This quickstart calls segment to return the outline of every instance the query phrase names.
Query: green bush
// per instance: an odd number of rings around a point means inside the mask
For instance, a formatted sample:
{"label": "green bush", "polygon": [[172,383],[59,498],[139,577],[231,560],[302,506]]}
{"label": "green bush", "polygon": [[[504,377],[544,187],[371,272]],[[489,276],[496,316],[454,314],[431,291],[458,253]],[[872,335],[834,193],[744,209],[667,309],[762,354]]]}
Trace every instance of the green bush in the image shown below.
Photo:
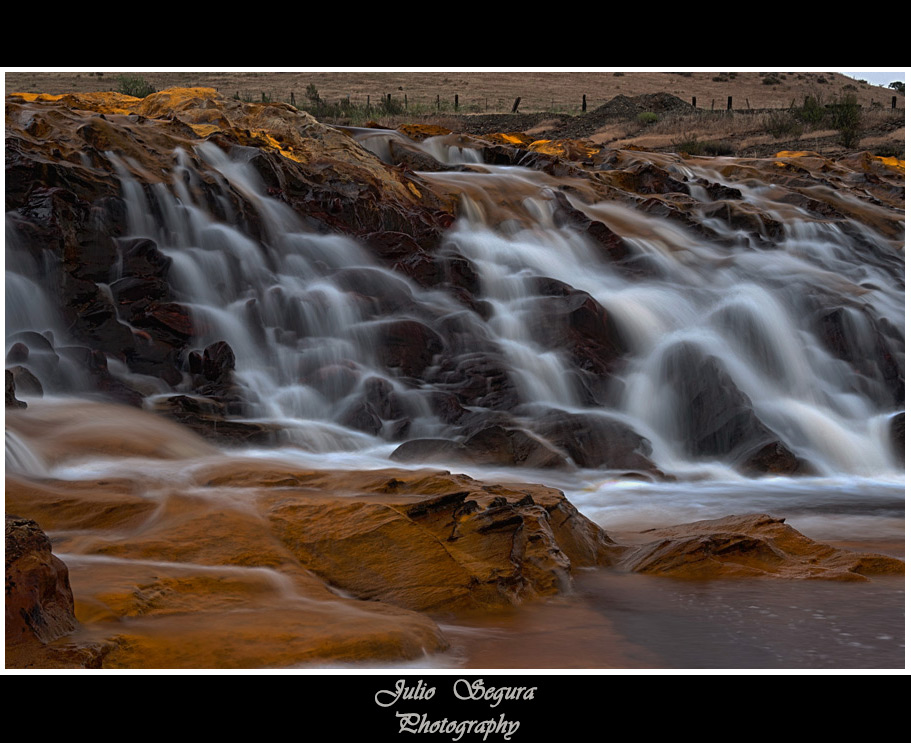
{"label": "green bush", "polygon": [[806,97],[802,106],[795,108],[792,112],[798,121],[814,126],[821,125],[825,119],[826,115],[826,109],[818,95],[811,95]]}
{"label": "green bush", "polygon": [[158,90],[153,86],[144,78],[140,76],[134,76],[122,75],[117,77],[118,85],[117,92],[127,95],[139,98],[143,98],[156,92]]}
{"label": "green bush", "polygon": [[839,140],[845,148],[855,148],[859,143],[861,136],[862,111],[854,94],[847,94],[829,107],[829,114],[832,125],[839,133]]}
{"label": "green bush", "polygon": [[659,118],[658,115],[653,112],[640,112],[637,116],[637,120],[639,124],[644,126],[651,125],[657,122]]}

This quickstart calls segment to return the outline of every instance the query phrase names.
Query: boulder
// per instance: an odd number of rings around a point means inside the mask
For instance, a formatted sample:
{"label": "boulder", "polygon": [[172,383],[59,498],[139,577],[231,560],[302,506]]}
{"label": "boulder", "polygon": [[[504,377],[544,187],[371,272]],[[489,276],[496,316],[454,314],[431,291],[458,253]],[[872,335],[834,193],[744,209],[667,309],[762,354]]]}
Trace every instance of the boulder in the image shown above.
{"label": "boulder", "polygon": [[753,514],[741,516],[733,516],[641,532],[636,537],[645,544],[628,548],[617,566],[630,571],[670,577],[698,579],[736,577],[865,581],[870,576],[904,574],[904,562],[896,558],[835,548],[812,540],[784,523],[785,519]]}
{"label": "boulder", "polygon": [[541,416],[535,423],[535,431],[552,444],[568,454],[578,466],[588,468],[600,468],[625,471],[629,470],[656,475],[660,474],[650,458],[652,449],[649,441],[622,422],[594,414],[574,414],[555,410]]}
{"label": "boulder", "polygon": [[37,523],[31,520],[6,514],[6,549],[5,553],[6,577],[5,609],[6,615],[6,643],[11,645],[36,641],[46,643],[73,632],[77,625],[74,610],[74,601],[66,565],[52,554],[51,543]]}

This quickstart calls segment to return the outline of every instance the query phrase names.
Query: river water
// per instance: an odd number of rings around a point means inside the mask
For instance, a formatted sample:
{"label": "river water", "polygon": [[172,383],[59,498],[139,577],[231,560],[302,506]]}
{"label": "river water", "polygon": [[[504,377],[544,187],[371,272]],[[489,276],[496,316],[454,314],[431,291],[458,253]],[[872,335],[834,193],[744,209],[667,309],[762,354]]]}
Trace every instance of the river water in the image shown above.
{"label": "river water", "polygon": [[[236,378],[244,393],[246,419],[279,427],[284,435],[280,448],[248,450],[243,457],[282,457],[297,465],[334,469],[371,469],[391,466],[389,456],[399,444],[387,419],[374,434],[348,426],[346,412],[371,380],[380,378],[394,391],[409,425],[407,438],[455,437],[459,432],[435,413],[430,396],[446,388],[428,372],[417,383],[383,363],[381,327],[390,319],[407,319],[446,329],[456,360],[482,352],[507,369],[516,397],[510,424],[530,428],[541,414],[555,410],[621,422],[649,441],[655,466],[674,480],[651,482],[597,469],[540,470],[437,464],[481,479],[542,482],[560,488],[581,511],[612,534],[732,514],[759,512],[780,516],[812,538],[900,553],[904,534],[904,471],[889,442],[889,419],[904,407],[883,364],[860,363],[886,350],[904,370],[903,245],[872,225],[895,216],[887,207],[820,185],[826,196],[864,219],[824,220],[796,206],[781,187],[729,174],[731,163],[641,154],[688,183],[696,202],[713,203],[703,182],[739,189],[746,207],[783,225],[775,236],[758,236],[707,216],[706,225],[722,240],[711,241],[679,223],[650,215],[626,202],[603,200],[585,183],[524,168],[483,166],[476,152],[430,139],[424,151],[463,169],[420,174],[438,189],[460,194],[460,217],[440,249],[469,258],[479,277],[477,298],[488,308],[484,317],[443,291],[425,288],[377,263],[366,247],[347,237],[310,233],[286,206],[268,197],[252,171],[211,145],[199,146],[201,160],[258,209],[266,234],[260,241],[213,217],[195,196],[193,163],[178,152],[171,185],[143,190],[113,153],[134,235],[152,238],[173,262],[169,280],[203,333],[193,340],[197,348],[225,339],[237,355]],[[512,614],[513,629],[528,621],[528,633],[569,638],[531,665],[621,665],[684,667],[892,667],[903,654],[901,584],[879,580],[873,586],[733,583],[680,584],[600,573],[581,576],[570,603]],[[805,477],[746,477],[732,456],[695,454],[689,440],[691,405],[667,379],[690,370],[687,358],[713,359],[750,403],[753,414],[813,472]],[[47,361],[67,340],[41,261],[25,257],[8,236],[6,293],[7,347],[25,341],[31,352],[27,366],[58,399],[87,395],[87,379],[65,358]],[[607,391],[593,398],[581,391],[578,372],[565,352],[542,343],[541,276],[588,293],[608,312],[629,352]],[[26,434],[7,432],[7,469],[26,476],[71,479],[141,473],[180,477],[153,463],[87,454],[48,466]],[[557,191],[566,194],[572,206],[622,236],[649,270],[633,275],[616,269],[586,238],[555,221]],[[453,627],[458,663],[526,666],[495,627]],[[111,358],[111,372],[146,395],[149,404],[174,392],[161,380],[131,372]],[[826,342],[817,318],[836,307],[846,339],[840,355]],[[389,143],[373,133],[364,144],[383,157]],[[314,383],[323,369],[345,369],[330,385]],[[351,287],[365,282],[376,288],[372,302]],[[612,640],[597,651],[593,626]],[[122,277],[112,265],[111,283]]]}

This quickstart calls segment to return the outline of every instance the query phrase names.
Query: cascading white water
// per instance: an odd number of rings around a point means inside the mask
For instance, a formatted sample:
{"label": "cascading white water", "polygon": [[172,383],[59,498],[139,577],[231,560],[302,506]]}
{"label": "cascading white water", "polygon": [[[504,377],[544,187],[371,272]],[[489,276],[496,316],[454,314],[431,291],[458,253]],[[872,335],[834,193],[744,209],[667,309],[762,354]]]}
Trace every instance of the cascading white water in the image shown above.
{"label": "cascading white water", "polygon": [[[380,266],[366,248],[346,236],[310,234],[289,207],[269,197],[251,168],[208,143],[197,147],[198,159],[258,211],[262,235],[255,237],[213,217],[198,199],[196,164],[184,150],[178,150],[171,184],[143,190],[115,154],[109,156],[121,180],[132,236],[153,238],[172,262],[168,281],[195,318],[197,348],[224,339],[234,350],[248,418],[278,423],[299,444],[316,451],[391,450],[380,429],[376,435],[349,427],[350,411],[368,384],[385,384],[395,392],[410,423],[409,437],[450,435],[453,430],[431,412],[426,395],[444,387],[433,381],[408,379],[384,363],[382,334],[390,321],[417,321],[431,327],[457,322],[470,342],[491,350],[506,368],[518,394],[517,422],[541,408],[605,416],[625,422],[651,442],[656,465],[668,472],[687,472],[692,466],[680,429],[680,402],[665,378],[681,347],[715,360],[749,401],[760,422],[822,474],[894,472],[884,421],[897,408],[874,369],[861,387],[849,363],[831,354],[808,319],[806,295],[824,291],[838,299],[857,355],[874,352],[865,330],[872,318],[883,318],[895,332],[904,334],[903,295],[886,260],[858,260],[857,233],[876,251],[894,255],[894,244],[857,222],[852,236],[837,224],[820,221],[792,205],[777,203],[775,187],[735,184],[747,202],[780,220],[784,230],[773,249],[717,221],[706,221],[734,246],[714,244],[681,226],[618,203],[568,196],[572,207],[605,224],[648,261],[649,274],[630,277],[605,258],[583,234],[555,223],[556,194],[567,181],[524,168],[479,166],[477,152],[456,146],[447,139],[431,138],[422,149],[446,164],[472,163],[467,170],[421,175],[462,195],[462,219],[446,234],[444,247],[470,259],[480,278],[479,297],[491,309],[485,320],[442,292],[423,289],[405,276]],[[568,354],[540,343],[542,308],[536,282],[545,277],[590,294],[610,314],[630,351],[603,406],[596,409],[581,395]],[[55,331],[52,308],[32,286],[37,267],[8,268],[8,331]],[[728,185],[719,172],[661,161],[672,170]],[[371,147],[382,156],[393,133],[367,133]],[[24,293],[40,298],[23,316]],[[703,188],[693,186],[693,195],[710,200]],[[228,192],[220,199],[230,214]],[[707,461],[695,469],[711,472]]]}

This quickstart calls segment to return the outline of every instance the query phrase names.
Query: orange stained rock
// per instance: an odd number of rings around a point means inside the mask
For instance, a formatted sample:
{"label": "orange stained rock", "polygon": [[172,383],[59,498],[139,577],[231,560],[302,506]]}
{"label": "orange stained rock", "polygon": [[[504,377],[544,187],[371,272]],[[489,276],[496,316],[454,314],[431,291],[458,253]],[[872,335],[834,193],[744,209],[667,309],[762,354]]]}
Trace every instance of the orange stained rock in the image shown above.
{"label": "orange stained rock", "polygon": [[812,151],[780,151],[773,157],[780,158],[807,157],[814,157],[819,158],[822,156],[817,153]]}
{"label": "orange stained rock", "polygon": [[411,139],[415,141],[422,141],[430,137],[439,136],[443,136],[453,133],[448,129],[437,125],[427,124],[408,124],[398,127],[398,131]]}
{"label": "orange stained rock", "polygon": [[880,162],[889,169],[893,169],[903,174],[905,170],[905,160],[894,157],[886,157],[874,156],[874,159]]}
{"label": "orange stained rock", "polygon": [[20,93],[14,93],[9,97],[18,97],[29,102],[58,102],[72,109],[93,111],[99,113],[127,115],[136,112],[137,106],[142,100],[137,98],[112,91],[81,93],[72,93],[56,95],[52,94]]}
{"label": "orange stained rock", "polygon": [[514,132],[516,133],[495,133],[484,135],[480,138],[495,144],[504,144],[525,146],[531,143],[533,139],[522,133]]}
{"label": "orange stained rock", "polygon": [[574,160],[587,158],[593,156],[599,152],[600,148],[579,140],[572,140],[565,139],[561,140],[539,140],[532,142],[527,146],[529,150],[560,157],[566,157]]}

